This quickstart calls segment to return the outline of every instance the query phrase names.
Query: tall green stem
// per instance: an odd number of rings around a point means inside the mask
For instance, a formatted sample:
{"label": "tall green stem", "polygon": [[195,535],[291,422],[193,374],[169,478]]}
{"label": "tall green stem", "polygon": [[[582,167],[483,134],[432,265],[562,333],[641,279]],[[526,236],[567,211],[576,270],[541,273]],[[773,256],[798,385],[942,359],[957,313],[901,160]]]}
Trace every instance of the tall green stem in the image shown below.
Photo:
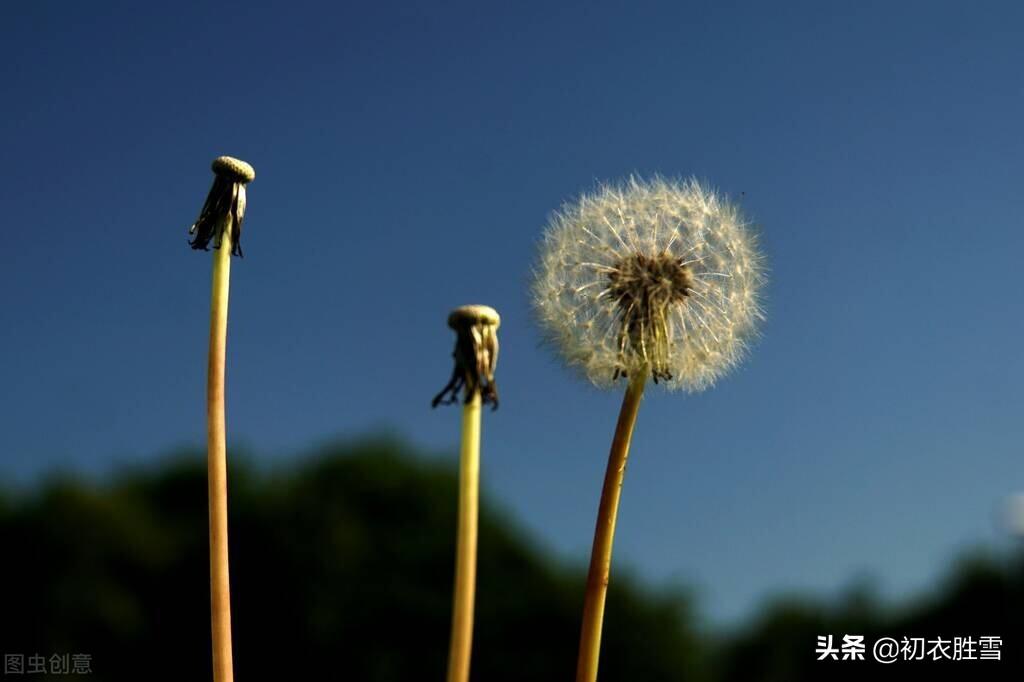
{"label": "tall green stem", "polygon": [[231,249],[231,225],[232,219],[228,216],[219,248],[215,251],[213,264],[207,394],[209,526],[211,593],[211,609],[214,682],[233,682],[228,547],[227,475],[225,419],[225,362]]}
{"label": "tall green stem", "polygon": [[604,611],[610,574],[613,543],[618,507],[632,435],[646,380],[646,373],[638,371],[627,388],[620,411],[611,448],[601,496],[586,587],[577,670],[576,682],[596,682],[597,676]]}
{"label": "tall green stem", "polygon": [[477,556],[480,458],[481,393],[478,387],[463,408],[460,465],[460,475],[455,580],[450,648],[447,682],[468,682],[469,676],[473,629]]}

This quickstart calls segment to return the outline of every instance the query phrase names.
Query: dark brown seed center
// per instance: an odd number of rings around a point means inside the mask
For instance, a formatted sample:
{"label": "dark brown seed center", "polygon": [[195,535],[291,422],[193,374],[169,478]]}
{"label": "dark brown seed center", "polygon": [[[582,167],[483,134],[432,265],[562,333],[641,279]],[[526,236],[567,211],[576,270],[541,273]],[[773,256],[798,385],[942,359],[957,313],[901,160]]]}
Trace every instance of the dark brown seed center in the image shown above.
{"label": "dark brown seed center", "polygon": [[683,303],[688,296],[693,283],[691,270],[682,263],[682,259],[666,254],[651,257],[641,254],[635,254],[620,261],[614,266],[615,270],[609,274],[609,286],[608,296],[617,301],[624,311],[631,309],[636,312],[650,311],[652,307],[668,306],[674,303]]}
{"label": "dark brown seed center", "polygon": [[[673,307],[686,301],[693,286],[693,274],[680,258],[669,254],[652,255],[634,254],[617,262],[608,276],[609,284],[606,295],[617,303],[621,314],[620,355],[625,356],[627,350],[640,356],[649,367],[654,381],[671,378],[667,365],[669,347],[671,342],[669,318]],[[622,366],[616,370],[616,376],[626,374],[624,356]]]}

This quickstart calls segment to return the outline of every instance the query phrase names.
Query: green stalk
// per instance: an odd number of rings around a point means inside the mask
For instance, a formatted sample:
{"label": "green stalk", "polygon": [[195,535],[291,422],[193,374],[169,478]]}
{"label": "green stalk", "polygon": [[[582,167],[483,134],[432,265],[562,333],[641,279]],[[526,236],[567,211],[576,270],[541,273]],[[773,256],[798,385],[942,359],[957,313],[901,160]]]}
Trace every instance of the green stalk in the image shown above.
{"label": "green stalk", "polygon": [[462,410],[462,423],[455,581],[447,682],[468,682],[469,676],[473,629],[477,556],[480,460],[481,395],[477,387]]}
{"label": "green stalk", "polygon": [[611,447],[599,508],[585,594],[576,682],[596,682],[597,676],[605,605],[608,585],[610,578],[613,542],[619,502],[632,435],[646,381],[647,372],[635,372],[624,396]]}
{"label": "green stalk", "polygon": [[228,546],[227,472],[225,418],[225,361],[230,269],[232,245],[232,217],[227,215],[219,249],[215,251],[213,267],[207,393],[209,527],[210,553],[211,607],[214,682],[233,682]]}

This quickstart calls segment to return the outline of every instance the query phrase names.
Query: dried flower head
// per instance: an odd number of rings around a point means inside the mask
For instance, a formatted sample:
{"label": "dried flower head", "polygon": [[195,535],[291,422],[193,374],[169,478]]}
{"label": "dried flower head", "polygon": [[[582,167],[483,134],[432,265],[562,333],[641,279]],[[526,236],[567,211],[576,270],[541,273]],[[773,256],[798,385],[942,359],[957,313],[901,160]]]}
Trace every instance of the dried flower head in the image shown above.
{"label": "dried flower head", "polygon": [[464,390],[464,402],[469,403],[475,392],[479,389],[484,404],[491,404],[493,409],[497,409],[498,397],[494,375],[499,351],[497,332],[500,325],[500,316],[493,308],[482,305],[466,305],[453,310],[448,319],[448,324],[456,333],[456,342],[453,354],[455,365],[449,382],[432,401],[432,406],[457,402],[460,390]]}
{"label": "dried flower head", "polygon": [[251,165],[234,157],[222,156],[213,161],[212,169],[215,174],[215,180],[196,222],[190,227],[189,234],[194,236],[190,244],[193,249],[208,250],[208,246],[212,240],[215,248],[219,248],[225,230],[230,230],[232,247],[232,255],[243,256],[240,244],[242,223],[246,205],[246,184],[254,179],[255,173]]}
{"label": "dried flower head", "polygon": [[641,373],[672,389],[698,391],[708,387],[740,361],[762,315],[758,297],[764,278],[761,254],[737,207],[695,180],[675,181],[659,178],[648,181],[632,178],[622,184],[604,186],[553,214],[544,238],[532,288],[534,309],[545,332],[571,366],[579,368],[596,386],[609,387],[619,378]]}

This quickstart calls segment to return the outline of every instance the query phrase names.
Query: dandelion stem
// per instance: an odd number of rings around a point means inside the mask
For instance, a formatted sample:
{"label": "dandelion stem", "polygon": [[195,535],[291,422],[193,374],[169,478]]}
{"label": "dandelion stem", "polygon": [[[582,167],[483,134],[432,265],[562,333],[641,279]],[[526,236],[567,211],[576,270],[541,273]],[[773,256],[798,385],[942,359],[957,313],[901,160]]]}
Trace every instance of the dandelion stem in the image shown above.
{"label": "dandelion stem", "polygon": [[207,393],[209,520],[211,587],[211,606],[214,682],[232,682],[233,676],[228,558],[227,485],[225,418],[225,362],[230,263],[232,247],[232,218],[228,214],[219,248],[215,251],[212,281],[211,314]]}
{"label": "dandelion stem", "polygon": [[473,628],[477,554],[480,456],[481,390],[477,387],[463,407],[461,445],[455,581],[450,649],[447,682],[467,682],[469,675]]}
{"label": "dandelion stem", "polygon": [[577,682],[595,682],[597,678],[604,610],[610,574],[613,543],[618,507],[631,439],[648,372],[633,372],[620,411],[613,439],[600,502],[586,587],[576,678]]}

